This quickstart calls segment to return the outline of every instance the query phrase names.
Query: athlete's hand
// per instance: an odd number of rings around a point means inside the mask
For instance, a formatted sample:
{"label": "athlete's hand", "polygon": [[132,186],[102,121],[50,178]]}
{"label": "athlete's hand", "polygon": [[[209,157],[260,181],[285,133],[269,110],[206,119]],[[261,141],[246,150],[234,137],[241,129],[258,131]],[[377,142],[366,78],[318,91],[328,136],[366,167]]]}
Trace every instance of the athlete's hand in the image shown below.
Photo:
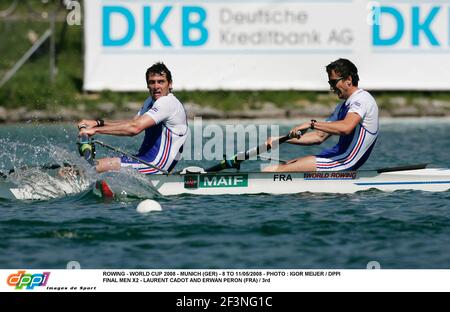
{"label": "athlete's hand", "polygon": [[294,138],[300,139],[301,135],[299,135],[299,132],[304,133],[311,127],[311,123],[310,122],[306,122],[298,126],[293,128],[290,132]]}
{"label": "athlete's hand", "polygon": [[269,137],[266,141],[265,143],[267,147],[267,149],[271,149],[272,145],[272,143],[274,139],[273,137]]}
{"label": "athlete's hand", "polygon": [[88,120],[82,119],[78,124],[78,129],[85,128],[93,128],[97,126],[97,121],[95,120]]}
{"label": "athlete's hand", "polygon": [[266,141],[265,143],[267,147],[267,150],[269,150],[273,148],[274,146],[274,144],[278,144],[278,142],[280,138],[281,137],[269,137]]}

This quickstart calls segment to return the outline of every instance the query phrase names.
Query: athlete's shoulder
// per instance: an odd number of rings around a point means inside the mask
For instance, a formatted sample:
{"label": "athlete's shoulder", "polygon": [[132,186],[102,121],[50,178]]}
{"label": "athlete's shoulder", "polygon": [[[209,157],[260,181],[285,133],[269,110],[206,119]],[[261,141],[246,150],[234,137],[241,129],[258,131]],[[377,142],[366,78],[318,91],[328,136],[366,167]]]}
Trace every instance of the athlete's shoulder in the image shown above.
{"label": "athlete's shoulder", "polygon": [[357,97],[373,101],[375,101],[375,99],[370,92],[367,91],[363,89],[361,89],[361,91],[358,95],[357,93]]}
{"label": "athlete's shoulder", "polygon": [[168,94],[168,95],[160,97],[155,103],[155,105],[181,105],[181,103],[172,93]]}
{"label": "athlete's shoulder", "polygon": [[350,99],[350,103],[368,104],[372,105],[372,104],[376,105],[376,100],[368,91],[361,89],[355,94]]}

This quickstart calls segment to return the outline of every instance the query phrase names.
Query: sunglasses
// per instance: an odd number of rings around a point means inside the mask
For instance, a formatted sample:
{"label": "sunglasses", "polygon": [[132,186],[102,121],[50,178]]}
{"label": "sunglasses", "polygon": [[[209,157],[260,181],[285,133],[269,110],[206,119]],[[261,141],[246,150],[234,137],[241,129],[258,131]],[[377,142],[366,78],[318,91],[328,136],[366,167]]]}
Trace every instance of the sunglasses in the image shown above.
{"label": "sunglasses", "polygon": [[332,88],[336,87],[337,83],[341,80],[345,78],[343,77],[338,77],[340,78],[329,80],[328,82],[331,88],[332,86]]}

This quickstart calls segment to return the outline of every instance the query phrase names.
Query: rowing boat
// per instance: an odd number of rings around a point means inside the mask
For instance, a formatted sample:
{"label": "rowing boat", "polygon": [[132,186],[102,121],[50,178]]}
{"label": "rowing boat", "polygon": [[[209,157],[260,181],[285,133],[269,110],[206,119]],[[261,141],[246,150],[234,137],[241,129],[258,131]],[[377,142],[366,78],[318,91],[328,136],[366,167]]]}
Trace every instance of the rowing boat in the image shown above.
{"label": "rowing boat", "polygon": [[[428,168],[424,165],[403,167],[341,172],[302,172],[280,173],[252,172],[232,172],[228,173],[204,172],[190,172],[189,170],[170,175],[150,175],[146,176],[149,185],[157,195],[168,196],[185,194],[200,195],[222,195],[231,194],[235,195],[252,194],[293,194],[306,192],[317,193],[328,193],[345,194],[374,189],[385,191],[412,190],[437,192],[450,190],[450,169],[442,168]],[[94,192],[100,196],[111,197],[132,194],[124,185],[103,179],[96,183]]]}
{"label": "rowing boat", "polygon": [[[450,168],[428,168],[425,164],[399,167],[386,168],[375,170],[343,171],[293,172],[287,173],[275,172],[243,172],[239,171],[241,162],[270,149],[272,146],[264,144],[246,151],[205,170],[197,167],[190,167],[178,173],[170,174],[156,166],[150,165],[165,174],[145,175],[139,174],[139,178],[148,192],[144,194],[136,194],[132,183],[126,183],[119,177],[106,175],[95,183],[94,193],[104,197],[133,197],[166,196],[186,194],[199,195],[210,195],[279,194],[294,194],[306,192],[315,193],[328,193],[345,194],[374,189],[385,191],[412,190],[436,192],[450,190]],[[79,177],[88,175],[63,174],[60,178],[62,184],[52,183],[54,187],[43,186],[38,194],[35,190],[35,183],[30,183],[26,186],[20,185],[12,185],[5,174],[3,178],[8,182],[0,187],[0,198],[27,200],[39,200],[57,197],[61,194],[69,195],[86,189],[86,183],[90,179],[81,179],[81,184]],[[92,140],[84,135],[78,143],[80,155],[93,167],[95,151]],[[279,138],[279,144],[287,141],[294,136],[300,136],[304,133],[299,132],[295,134],[291,133]],[[129,154],[98,141],[94,142],[127,156]],[[44,166],[43,168],[57,169],[61,166]],[[230,169],[237,170],[233,172],[222,171]],[[139,162],[147,163],[133,156]],[[76,173],[77,169],[68,172]],[[50,179],[58,178],[49,176]]]}
{"label": "rowing boat", "polygon": [[[450,190],[450,168],[428,168],[424,165],[411,166],[373,170],[348,171],[340,172],[303,172],[281,173],[251,172],[205,172],[200,169],[194,170],[183,170],[182,172],[169,175],[140,175],[138,189],[144,183],[146,187],[144,192],[136,192],[136,184],[123,182],[123,177],[115,175],[103,175],[91,188],[95,194],[104,197],[135,197],[168,196],[185,194],[200,195],[223,195],[230,194],[234,195],[255,194],[294,194],[306,192],[315,193],[328,193],[345,194],[374,189],[386,191],[411,190],[437,192]],[[65,178],[51,177],[51,181],[46,180],[45,185],[30,184],[24,185],[17,185],[7,181],[3,181],[0,188],[0,198],[24,200],[46,200],[62,196],[71,195],[87,191],[90,187],[84,182],[80,184],[79,180],[74,180]]]}
{"label": "rowing boat", "polygon": [[[411,190],[431,191],[433,192],[450,190],[450,169],[436,168],[427,168],[426,164],[371,170],[337,172],[333,171],[280,173],[258,172],[240,172],[240,163],[271,149],[271,145],[264,143],[243,153],[239,153],[233,157],[205,170],[197,167],[187,168],[180,172],[175,174],[148,175],[145,182],[154,194],[165,196],[186,194],[201,195],[223,195],[230,194],[237,195],[266,193],[271,194],[293,194],[306,192],[317,193],[353,193],[373,189],[378,189],[382,191]],[[130,195],[130,190],[127,190],[123,183],[102,179],[96,183],[94,192],[104,197],[117,197]],[[279,145],[295,137],[300,138],[306,131],[299,131],[295,133],[289,133],[277,140]],[[114,149],[101,142],[96,142],[108,148]],[[222,172],[229,169],[235,169],[235,172]],[[158,171],[165,173],[162,169]]]}

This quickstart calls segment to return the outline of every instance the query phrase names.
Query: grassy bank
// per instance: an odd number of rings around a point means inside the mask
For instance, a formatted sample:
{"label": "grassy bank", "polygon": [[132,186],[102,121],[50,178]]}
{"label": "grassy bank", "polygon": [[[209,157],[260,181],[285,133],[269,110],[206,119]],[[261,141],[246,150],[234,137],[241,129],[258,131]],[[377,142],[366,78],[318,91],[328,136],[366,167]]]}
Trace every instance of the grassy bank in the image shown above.
{"label": "grassy bank", "polygon": [[[82,89],[83,73],[83,50],[82,46],[83,30],[81,26],[68,26],[61,21],[57,23],[57,74],[54,84],[50,84],[49,65],[49,45],[47,41],[37,52],[18,72],[15,76],[0,89],[0,107],[7,109],[17,109],[55,111],[61,108],[91,112],[99,111],[104,104],[108,103],[118,110],[126,109],[128,102],[142,102],[147,96],[147,92],[133,93],[122,93],[106,91],[96,94],[85,94]],[[175,90],[178,97],[184,102],[195,103],[201,107],[208,106],[222,111],[257,110],[264,107],[264,103],[271,103],[274,107],[294,109],[301,108],[307,111],[309,105],[322,105],[327,108],[334,105],[336,97],[325,92],[275,91],[198,91],[194,92]],[[0,20],[0,77],[2,77],[27,50],[38,37],[42,35],[49,26],[47,21],[39,19],[16,18]],[[374,92],[381,108],[387,115],[429,115],[428,105],[432,105],[437,107],[431,115],[445,115],[450,113],[450,92]]]}
{"label": "grassy bank", "polygon": [[[65,23],[57,23],[57,66],[58,70],[54,85],[50,84],[49,65],[49,46],[48,42],[36,53],[0,91],[0,104],[7,108],[25,107],[29,109],[50,109],[61,106],[66,107],[75,107],[79,104],[84,104],[88,108],[94,109],[99,103],[113,103],[120,108],[128,102],[141,102],[147,97],[147,92],[133,93],[124,93],[105,91],[98,94],[87,94],[82,92],[83,71],[82,28],[77,26],[65,27]],[[315,101],[319,100],[317,92],[281,91],[184,91],[176,90],[178,98],[186,102],[192,102],[204,106],[213,106],[218,109],[228,111],[244,108],[258,108],[261,103],[270,102],[280,107],[291,106],[302,100]],[[23,55],[32,44],[30,37],[37,37],[43,34],[48,27],[48,23],[44,21],[15,20],[13,21],[1,21],[0,26],[0,73],[1,77]]]}

